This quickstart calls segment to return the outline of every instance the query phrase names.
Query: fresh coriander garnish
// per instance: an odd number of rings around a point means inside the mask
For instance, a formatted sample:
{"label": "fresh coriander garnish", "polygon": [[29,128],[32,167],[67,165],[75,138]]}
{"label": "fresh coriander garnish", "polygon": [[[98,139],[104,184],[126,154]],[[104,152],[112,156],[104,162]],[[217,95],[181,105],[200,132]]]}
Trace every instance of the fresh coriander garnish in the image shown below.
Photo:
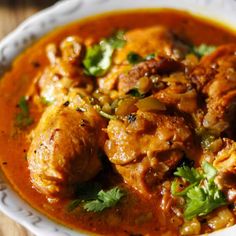
{"label": "fresh coriander garnish", "polygon": [[15,123],[17,127],[22,129],[25,128],[33,123],[33,119],[30,115],[29,109],[28,102],[25,96],[21,97],[19,102],[18,104],[20,111],[16,116]]}
{"label": "fresh coriander garnish", "polygon": [[213,181],[215,177],[217,174],[217,170],[209,163],[205,161],[205,163],[204,161],[202,167],[204,171],[204,174],[205,178],[209,180],[209,181]]}
{"label": "fresh coriander garnish", "polygon": [[182,196],[186,199],[186,203],[184,211],[184,215],[185,219],[189,220],[197,216],[202,216],[206,215],[215,209],[219,207],[227,204],[226,198],[223,193],[214,182],[214,179],[217,174],[216,169],[212,165],[207,162],[203,162],[202,171],[194,168],[190,168],[186,166],[179,167],[173,175],[180,177],[185,181],[189,182],[189,184],[183,191],[178,191],[180,185],[177,178],[172,182],[171,191],[173,195]]}
{"label": "fresh coriander garnish", "polygon": [[74,211],[81,203],[83,201],[81,199],[77,199],[72,201],[68,204],[67,209],[67,211],[70,212]]}
{"label": "fresh coriander garnish", "polygon": [[87,182],[89,183],[82,184],[78,186],[76,193],[77,196],[78,194],[78,198],[70,202],[66,209],[70,212],[74,211],[77,207],[81,205],[86,211],[99,212],[105,209],[105,208],[109,208],[117,204],[120,200],[125,194],[123,190],[118,187],[115,187],[107,191],[101,190],[101,185],[97,183]]}
{"label": "fresh coriander garnish", "polygon": [[101,190],[101,186],[99,183],[95,182],[85,182],[87,183],[80,184],[77,186],[76,193],[75,193],[78,197],[78,198],[70,202],[67,207],[68,212],[74,211],[77,207],[85,201],[93,200],[97,195],[100,190]]}
{"label": "fresh coriander garnish", "polygon": [[155,59],[156,55],[155,53],[152,53],[148,54],[145,58],[145,60],[148,60]]}
{"label": "fresh coriander garnish", "polygon": [[202,44],[198,46],[193,46],[191,50],[193,53],[199,57],[202,57],[211,53],[216,50],[216,46],[204,44]]}
{"label": "fresh coriander garnish", "polygon": [[144,61],[144,58],[138,54],[134,52],[129,52],[127,56],[127,59],[130,64],[136,64],[140,62]]}
{"label": "fresh coriander garnish", "polygon": [[200,181],[202,179],[202,175],[199,172],[199,171],[192,167],[191,168],[187,166],[184,165],[184,166],[177,168],[177,171],[173,174],[176,176],[182,177],[183,178],[189,182],[190,183],[194,183]]}
{"label": "fresh coriander garnish", "polygon": [[156,55],[155,53],[151,53],[145,56],[144,58],[138,54],[134,52],[129,52],[127,56],[127,59],[130,64],[134,64],[133,65],[143,61],[148,60],[155,59]]}
{"label": "fresh coriander garnish", "polygon": [[117,49],[123,47],[126,41],[125,42],[124,35],[124,31],[118,31],[116,34],[109,38],[103,40],[98,44],[93,45],[93,46],[88,48],[85,57],[83,61],[83,64],[85,68],[85,73],[89,75],[96,76],[102,76],[107,72],[111,65],[112,57],[113,54],[116,48]]}
{"label": "fresh coriander garnish", "polygon": [[124,47],[126,43],[126,41],[124,37],[125,31],[121,30],[117,31],[114,35],[107,39],[107,41],[112,47],[112,48],[116,49]]}
{"label": "fresh coriander garnish", "polygon": [[100,212],[107,208],[109,208],[115,206],[125,194],[119,187],[115,187],[108,191],[105,191],[101,190],[97,195],[96,199],[86,202],[84,206],[83,206],[86,211],[95,212]]}

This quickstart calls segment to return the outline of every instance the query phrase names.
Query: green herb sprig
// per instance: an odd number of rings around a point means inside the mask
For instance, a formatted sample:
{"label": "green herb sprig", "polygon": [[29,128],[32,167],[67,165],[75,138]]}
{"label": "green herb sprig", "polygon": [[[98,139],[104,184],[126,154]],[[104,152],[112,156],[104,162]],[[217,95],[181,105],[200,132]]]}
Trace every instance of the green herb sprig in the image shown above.
{"label": "green herb sprig", "polygon": [[129,52],[127,56],[127,60],[130,64],[134,65],[140,62],[149,60],[154,59],[156,58],[156,54],[155,53],[151,53],[147,55],[144,57],[141,56],[137,53],[130,51],[132,52]]}
{"label": "green herb sprig", "polygon": [[109,208],[115,206],[125,194],[124,193],[120,188],[116,187],[106,192],[102,190],[97,194],[97,198],[94,200],[88,202],[84,205],[84,209],[88,211],[96,212],[100,212],[104,210],[105,208]]}
{"label": "green herb sprig", "polygon": [[121,48],[125,45],[126,41],[124,37],[124,31],[118,31],[116,34],[109,38],[103,40],[96,44],[91,47],[87,48],[86,54],[84,60],[83,59],[83,64],[85,68],[85,73],[89,75],[97,77],[106,74],[111,65],[112,59],[113,54],[116,49]]}
{"label": "green herb sprig", "polygon": [[202,44],[198,46],[193,46],[191,49],[192,53],[193,53],[200,58],[207,55],[211,54],[212,52],[216,50],[216,46],[204,44]]}
{"label": "green herb sprig", "polygon": [[184,211],[184,215],[185,219],[189,220],[197,216],[202,216],[206,215],[215,209],[219,207],[227,204],[226,198],[223,193],[214,182],[214,178],[216,177],[217,173],[216,169],[212,165],[207,162],[203,162],[202,171],[200,171],[194,168],[191,168],[187,166],[183,166],[178,168],[174,175],[180,177],[185,181],[189,182],[189,184],[183,191],[178,191],[179,187],[179,183],[177,179],[172,182],[171,191],[172,195],[177,196],[182,196],[186,199],[186,203]]}
{"label": "green herb sprig", "polygon": [[110,208],[114,206],[120,201],[123,196],[125,196],[125,192],[120,188],[119,187],[115,187],[107,191],[101,190],[99,190],[99,185],[95,184],[91,184],[87,185],[87,184],[80,187],[78,192],[79,198],[71,202],[68,206],[68,211],[70,212],[74,210],[80,205],[87,211],[90,212],[100,212],[107,208]]}
{"label": "green herb sprig", "polygon": [[30,115],[29,107],[28,102],[25,96],[22,96],[20,99],[18,104],[20,111],[16,116],[15,120],[15,124],[18,128],[22,129],[27,127],[33,123],[33,119]]}

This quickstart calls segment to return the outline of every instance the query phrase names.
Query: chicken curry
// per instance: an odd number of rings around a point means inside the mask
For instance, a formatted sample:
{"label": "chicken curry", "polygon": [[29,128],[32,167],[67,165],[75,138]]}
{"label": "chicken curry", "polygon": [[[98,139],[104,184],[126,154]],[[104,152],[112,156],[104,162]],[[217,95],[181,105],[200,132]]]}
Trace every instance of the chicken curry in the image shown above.
{"label": "chicken curry", "polygon": [[202,233],[209,233],[235,224],[236,180],[236,130],[234,118],[236,114],[236,33],[216,24],[193,16],[187,13],[171,10],[142,10],[142,11],[110,13],[86,19],[56,30],[34,44],[15,60],[10,70],[0,80],[0,162],[3,172],[14,188],[26,201],[49,217],[71,228],[101,235],[153,235],[198,235]]}

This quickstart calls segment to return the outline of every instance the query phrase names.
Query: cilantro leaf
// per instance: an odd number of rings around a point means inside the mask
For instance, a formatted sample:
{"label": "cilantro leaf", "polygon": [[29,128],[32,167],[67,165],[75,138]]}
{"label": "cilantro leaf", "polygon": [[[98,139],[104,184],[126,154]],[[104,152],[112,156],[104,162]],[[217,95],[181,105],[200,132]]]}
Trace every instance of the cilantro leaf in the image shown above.
{"label": "cilantro leaf", "polygon": [[208,184],[210,183],[205,183],[205,187],[197,187],[190,189],[187,195],[187,202],[186,207],[184,213],[184,217],[187,219],[191,219],[197,216],[202,216],[206,215],[215,209],[219,207],[227,204],[225,197],[223,194],[214,183]]}
{"label": "cilantro leaf", "polygon": [[191,168],[187,166],[183,166],[176,169],[178,170],[173,174],[175,175],[183,178],[189,182],[191,183],[198,182],[202,177],[200,173],[195,168]]}
{"label": "cilantro leaf", "polygon": [[149,54],[144,57],[141,56],[137,53],[133,52],[129,52],[127,56],[127,59],[130,64],[134,64],[133,65],[146,60],[147,61],[153,59],[155,59],[156,55],[155,53],[151,53]]}
{"label": "cilantro leaf", "polygon": [[67,211],[70,212],[74,211],[80,204],[82,201],[81,199],[77,199],[72,201],[68,204],[67,209]]}
{"label": "cilantro leaf", "polygon": [[188,198],[192,200],[196,200],[201,201],[205,199],[205,193],[203,189],[196,186],[192,188],[188,191],[187,196]]}
{"label": "cilantro leaf", "polygon": [[127,56],[127,59],[130,64],[136,64],[140,62],[144,61],[144,58],[142,57],[138,54],[134,52],[129,52]]}
{"label": "cilantro leaf", "polygon": [[125,31],[121,30],[120,30],[118,31],[114,34],[114,35],[107,39],[107,41],[112,47],[112,48],[116,49],[124,47],[124,46],[126,43],[125,36],[124,38]]}
{"label": "cilantro leaf", "polygon": [[181,191],[179,191],[180,185],[180,184],[177,180],[176,178],[172,183],[171,186],[171,194],[175,196],[186,196],[187,192],[188,194],[189,189],[190,189],[197,185],[198,183],[199,182],[192,183],[194,184],[191,184],[183,190]]}
{"label": "cilantro leaf", "polygon": [[125,42],[124,36],[124,32],[122,31],[118,31],[117,34],[107,39],[102,40],[99,44],[96,44],[91,47],[87,48],[86,54],[84,60],[83,59],[83,64],[85,68],[85,73],[89,75],[96,76],[102,76],[107,72],[111,65],[112,57],[114,50],[123,47],[126,41]]}
{"label": "cilantro leaf", "polygon": [[83,201],[93,200],[97,195],[100,190],[101,190],[101,186],[99,183],[95,182],[87,182],[80,184],[77,186],[75,194],[79,197],[78,198],[70,202],[67,207],[68,212],[74,211]]}
{"label": "cilantro leaf", "polygon": [[155,53],[152,53],[148,54],[145,58],[145,60],[150,60],[155,58],[156,56],[156,54]]}
{"label": "cilantro leaf", "polygon": [[193,46],[192,48],[192,52],[199,57],[202,57],[211,53],[214,51],[215,51],[216,47],[212,45],[202,44],[198,46]]}
{"label": "cilantro leaf", "polygon": [[116,187],[106,192],[102,190],[97,194],[97,199],[90,201],[89,201],[84,205],[84,209],[88,211],[96,212],[100,212],[104,210],[105,208],[109,208],[117,204],[120,200],[125,194],[124,193],[120,188]]}
{"label": "cilantro leaf", "polygon": [[85,70],[88,75],[99,76],[101,76],[105,74],[109,68],[111,64],[111,59],[113,52],[111,45],[104,41],[102,41],[99,45],[95,45],[92,47],[87,49],[86,55],[84,60],[83,61],[84,67],[85,65]]}
{"label": "cilantro leaf", "polygon": [[26,97],[22,96],[24,97],[21,97],[18,104],[20,111],[16,116],[15,120],[15,124],[17,127],[22,129],[25,128],[33,123],[33,119],[34,118],[30,117],[30,113],[28,103]]}
{"label": "cilantro leaf", "polygon": [[190,183],[182,192],[178,191],[180,187],[178,180],[176,179],[172,182],[171,189],[171,193],[176,196],[182,196],[186,199],[186,204],[184,210],[184,217],[189,220],[197,216],[201,216],[206,215],[215,209],[228,203],[223,193],[214,182],[214,179],[217,174],[216,169],[209,163],[205,161],[202,165],[202,171],[197,170],[197,169],[186,166],[179,167],[174,174],[182,178]]}
{"label": "cilantro leaf", "polygon": [[217,173],[217,171],[212,165],[205,161],[204,161],[202,166],[205,173],[206,178],[209,180],[213,180]]}

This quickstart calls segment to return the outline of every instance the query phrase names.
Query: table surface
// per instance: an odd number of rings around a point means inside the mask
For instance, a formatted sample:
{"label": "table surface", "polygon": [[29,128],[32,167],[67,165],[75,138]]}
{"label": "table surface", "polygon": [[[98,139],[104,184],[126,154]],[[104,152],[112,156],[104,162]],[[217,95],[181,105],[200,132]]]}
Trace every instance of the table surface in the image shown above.
{"label": "table surface", "polygon": [[[21,22],[26,18],[36,12],[53,4],[57,1],[55,0],[0,0],[0,40],[8,33],[14,29]],[[32,234],[16,223],[0,212],[0,236],[34,236]]]}

